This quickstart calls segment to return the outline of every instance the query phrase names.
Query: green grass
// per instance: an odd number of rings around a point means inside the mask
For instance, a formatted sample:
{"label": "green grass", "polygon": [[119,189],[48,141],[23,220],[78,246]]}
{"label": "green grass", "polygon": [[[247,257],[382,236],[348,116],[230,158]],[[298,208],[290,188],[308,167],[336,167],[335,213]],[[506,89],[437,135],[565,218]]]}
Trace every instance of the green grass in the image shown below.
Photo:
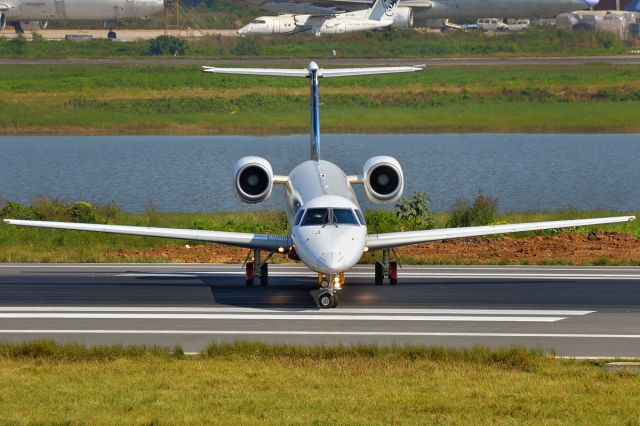
{"label": "green grass", "polygon": [[640,424],[637,405],[640,394],[637,373],[606,373],[597,363],[556,360],[538,352],[515,348],[494,350],[484,348],[456,349],[413,347],[382,348],[373,346],[339,347],[302,347],[241,343],[209,346],[200,356],[185,357],[180,352],[159,349],[108,347],[89,349],[74,345],[61,346],[50,342],[0,345],[0,424],[283,424],[549,424]]}
{"label": "green grass", "polygon": [[[304,36],[238,37],[208,37],[188,41],[186,56],[205,58],[311,58],[321,59],[333,57],[332,51],[336,50],[339,58],[403,58],[461,56],[500,57],[511,56],[620,54],[628,50],[628,45],[618,40],[611,34],[582,31],[566,32],[549,29],[535,29],[522,33],[491,35],[480,32],[454,32],[445,35],[409,30],[389,30],[384,31],[352,33],[334,36],[324,36],[319,38]],[[49,41],[27,42],[24,38],[14,40],[0,39],[0,57],[38,58],[78,58],[141,57],[149,54],[149,41],[141,41],[122,43],[100,40],[78,43],[67,41]]]}
{"label": "green grass", "polygon": [[[577,67],[433,67],[424,72],[407,75],[354,78],[326,81],[322,88],[322,127],[325,132],[429,133],[436,132],[640,132],[640,124],[633,114],[640,102],[640,83],[636,77],[640,66],[589,65]],[[0,75],[0,133],[9,134],[57,133],[62,134],[276,134],[306,132],[308,127],[308,88],[300,82],[290,79],[205,75],[194,66],[53,66],[47,67],[3,66]]]}

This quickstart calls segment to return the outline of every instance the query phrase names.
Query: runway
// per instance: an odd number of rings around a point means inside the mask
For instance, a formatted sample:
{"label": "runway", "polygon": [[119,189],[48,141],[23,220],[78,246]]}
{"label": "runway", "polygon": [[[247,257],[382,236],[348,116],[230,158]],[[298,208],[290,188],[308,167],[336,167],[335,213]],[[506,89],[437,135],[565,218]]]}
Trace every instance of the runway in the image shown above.
{"label": "runway", "polygon": [[[631,54],[627,55],[599,56],[549,57],[505,58],[434,58],[430,57],[411,59],[347,59],[335,58],[317,60],[323,67],[343,66],[396,66],[424,64],[430,67],[436,66],[575,66],[593,64],[624,65],[640,65],[640,54]],[[149,65],[163,65],[167,66],[184,65],[200,66],[204,65],[215,66],[226,66],[230,65],[247,66],[256,66],[305,67],[309,61],[297,59],[219,59],[197,58],[182,59],[178,58],[124,58],[102,59],[75,58],[63,59],[17,59],[5,58],[0,60],[0,65]]]}
{"label": "runway", "polygon": [[455,347],[481,345],[496,347],[518,345],[538,348],[565,356],[640,357],[640,267],[485,267],[403,266],[398,286],[374,286],[372,266],[358,266],[347,275],[347,284],[340,294],[340,307],[330,310],[318,310],[310,293],[315,287],[315,275],[301,265],[270,265],[270,286],[245,286],[241,265],[146,265],[134,264],[100,265],[0,265],[0,340],[23,341],[43,338],[90,344],[153,344],[169,346],[180,344],[188,352],[198,351],[211,341],[256,340],[271,342],[317,344],[357,343],[442,345]]}

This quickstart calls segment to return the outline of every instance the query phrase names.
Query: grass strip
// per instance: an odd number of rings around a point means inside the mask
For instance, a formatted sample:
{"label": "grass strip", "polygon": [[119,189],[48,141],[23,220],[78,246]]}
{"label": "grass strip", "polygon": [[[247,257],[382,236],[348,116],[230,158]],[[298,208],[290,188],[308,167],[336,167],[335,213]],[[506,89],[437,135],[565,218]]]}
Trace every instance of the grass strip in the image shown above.
{"label": "grass strip", "polygon": [[[325,132],[428,133],[445,132],[639,132],[640,125],[633,114],[640,103],[640,83],[636,77],[640,70],[638,66],[587,65],[576,67],[476,67],[472,68],[435,67],[421,73],[391,77],[387,76],[333,80],[322,85],[323,106],[322,125]],[[130,66],[51,66],[47,67],[3,66],[0,75],[0,134],[271,134],[306,133],[308,129],[307,88],[299,82],[283,79],[205,75],[193,66]]]}
{"label": "grass strip", "polygon": [[367,345],[327,347],[292,346],[245,342],[210,345],[199,356],[185,357],[179,351],[121,347],[86,348],[78,345],[62,345],[51,342],[0,345],[0,424],[256,424],[378,424],[401,423],[457,424],[638,424],[637,401],[640,396],[637,373],[607,373],[597,363],[556,360],[551,356],[521,348],[493,349],[484,348],[454,349],[411,346],[381,347]]}

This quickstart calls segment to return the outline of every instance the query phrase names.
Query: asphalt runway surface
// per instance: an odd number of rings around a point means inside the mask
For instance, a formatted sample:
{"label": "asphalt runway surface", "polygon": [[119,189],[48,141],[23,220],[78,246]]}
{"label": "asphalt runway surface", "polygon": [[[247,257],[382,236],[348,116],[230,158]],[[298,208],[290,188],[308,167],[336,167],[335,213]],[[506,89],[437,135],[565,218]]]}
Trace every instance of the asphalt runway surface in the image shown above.
{"label": "asphalt runway surface", "polygon": [[[397,66],[423,64],[431,66],[574,66],[592,64],[627,65],[640,65],[640,54],[633,55],[561,57],[502,58],[423,58],[407,60],[399,59],[343,59],[339,58],[327,59],[319,59],[318,63],[324,67],[357,66]],[[305,68],[308,64],[308,60],[298,59],[231,59],[226,60],[202,58],[198,59],[155,58],[73,59],[6,59],[0,59],[0,65],[162,65],[225,66],[229,65],[248,66],[281,66]]]}
{"label": "asphalt runway surface", "polygon": [[241,265],[59,265],[36,264],[32,265],[0,265],[0,340],[19,341],[43,339],[90,344],[153,344],[168,346],[179,344],[188,352],[197,352],[212,341],[257,340],[268,342],[316,344],[358,343],[443,345],[453,347],[481,345],[500,347],[517,345],[538,348],[565,356],[585,357],[640,357],[640,268],[525,267],[483,267],[403,266],[398,286],[373,286],[373,266],[358,266],[347,275],[347,284],[340,294],[340,307],[327,310],[318,309],[310,292],[317,288],[315,275],[301,265],[270,265],[270,285],[246,287]]}

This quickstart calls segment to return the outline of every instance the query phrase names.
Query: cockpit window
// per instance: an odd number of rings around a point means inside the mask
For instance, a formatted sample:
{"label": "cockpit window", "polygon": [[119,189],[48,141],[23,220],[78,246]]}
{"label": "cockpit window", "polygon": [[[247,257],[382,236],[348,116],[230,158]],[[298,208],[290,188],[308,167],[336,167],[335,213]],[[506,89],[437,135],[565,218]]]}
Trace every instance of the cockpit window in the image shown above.
{"label": "cockpit window", "polygon": [[302,217],[303,213],[304,215],[304,211],[303,209],[299,209],[297,212],[293,221],[293,226],[298,226]]}
{"label": "cockpit window", "polygon": [[251,22],[254,24],[266,24],[266,21],[264,20],[257,19]]}
{"label": "cockpit window", "polygon": [[352,210],[347,208],[337,208],[333,209],[321,208],[312,208],[306,210],[306,213],[300,225],[302,226],[321,225],[358,225],[358,222]]}
{"label": "cockpit window", "polygon": [[313,208],[311,209],[307,209],[303,220],[302,221],[301,226],[318,225],[329,224],[329,209],[317,208]]}
{"label": "cockpit window", "polygon": [[346,209],[332,209],[333,213],[332,223],[338,224],[359,225],[353,212],[353,210],[344,208]]}
{"label": "cockpit window", "polygon": [[366,222],[362,212],[358,209],[355,210],[355,211],[359,221],[361,225],[366,225]]}

